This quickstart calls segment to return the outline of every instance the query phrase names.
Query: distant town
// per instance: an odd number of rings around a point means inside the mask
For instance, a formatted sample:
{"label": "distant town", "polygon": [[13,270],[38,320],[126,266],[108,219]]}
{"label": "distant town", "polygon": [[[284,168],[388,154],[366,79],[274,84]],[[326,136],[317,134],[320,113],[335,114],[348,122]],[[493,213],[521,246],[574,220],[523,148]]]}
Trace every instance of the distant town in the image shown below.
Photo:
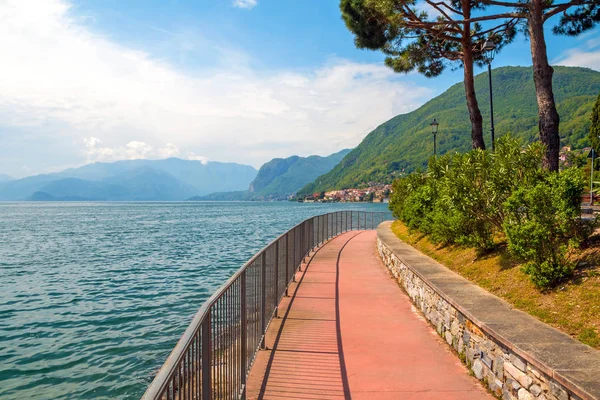
{"label": "distant town", "polygon": [[353,188],[316,193],[302,198],[296,198],[300,202],[323,202],[327,203],[332,202],[374,202],[387,203],[389,200],[389,196],[392,191],[392,185],[375,184],[370,182],[368,187],[359,189]]}

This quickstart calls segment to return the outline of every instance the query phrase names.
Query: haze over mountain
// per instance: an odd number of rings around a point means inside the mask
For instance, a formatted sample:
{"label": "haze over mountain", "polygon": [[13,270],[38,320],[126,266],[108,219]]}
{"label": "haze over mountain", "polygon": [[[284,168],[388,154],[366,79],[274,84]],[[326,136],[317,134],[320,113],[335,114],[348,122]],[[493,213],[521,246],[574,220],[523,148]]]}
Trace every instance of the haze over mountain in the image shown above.
{"label": "haze over mountain", "polygon": [[234,163],[202,162],[194,160],[182,160],[175,157],[161,160],[129,160],[106,163],[100,162],[66,170],[58,173],[37,175],[16,180],[0,182],[0,200],[111,200],[115,201],[128,200],[162,200],[167,201],[184,200],[192,196],[210,193],[217,188],[221,190],[239,190],[247,187],[256,176],[257,172],[253,167]]}
{"label": "haze over mountain", "polygon": [[4,182],[9,181],[14,179],[14,178],[6,174],[0,174],[0,182]]}
{"label": "haze over mountain", "polygon": [[326,173],[336,166],[351,150],[346,149],[325,157],[318,156],[300,157],[295,155],[287,158],[276,158],[266,163],[260,168],[256,177],[250,184],[248,190],[232,192],[219,192],[201,197],[195,197],[189,200],[278,200],[285,199],[294,194],[305,185],[320,175]]}
{"label": "haze over mountain", "polygon": [[[376,128],[332,170],[301,189],[299,193],[307,194],[335,189],[356,187],[370,182],[389,183],[402,171],[407,172],[426,166],[427,161],[433,154],[433,140],[430,124],[434,117],[439,121],[439,131],[437,137],[437,147],[438,155],[453,151],[467,152],[471,148],[470,123],[464,92],[464,86],[461,81],[414,111],[394,117]],[[537,107],[531,67],[501,67],[493,70],[494,110],[496,138],[509,133],[528,142],[538,140],[538,126]],[[600,72],[585,68],[554,66],[554,92],[560,119],[561,145],[570,145],[574,148],[581,148],[590,145],[587,138],[592,107],[600,91]],[[488,72],[475,76],[476,92],[484,122],[485,140],[489,147],[490,133]]]}

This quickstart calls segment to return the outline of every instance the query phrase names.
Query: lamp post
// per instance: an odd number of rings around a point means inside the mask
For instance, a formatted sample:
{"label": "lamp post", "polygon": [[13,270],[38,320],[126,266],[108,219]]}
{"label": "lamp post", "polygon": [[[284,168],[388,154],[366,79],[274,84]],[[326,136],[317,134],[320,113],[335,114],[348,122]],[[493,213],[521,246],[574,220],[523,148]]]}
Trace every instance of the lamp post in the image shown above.
{"label": "lamp post", "polygon": [[488,66],[488,70],[490,101],[491,128],[491,147],[493,152],[495,149],[495,137],[494,122],[493,99],[492,81],[491,66],[491,62],[492,62],[496,52],[495,50],[497,46],[492,40],[486,39],[482,47],[482,50],[486,55],[487,62]]}
{"label": "lamp post", "polygon": [[593,147],[592,146],[591,153],[591,162],[590,181],[590,206],[594,205],[593,204],[593,183],[594,167],[595,155],[595,151]]}
{"label": "lamp post", "polygon": [[432,123],[430,124],[432,131],[434,142],[434,158],[436,155],[436,140],[438,129],[439,124],[436,119],[437,118],[434,118]]}

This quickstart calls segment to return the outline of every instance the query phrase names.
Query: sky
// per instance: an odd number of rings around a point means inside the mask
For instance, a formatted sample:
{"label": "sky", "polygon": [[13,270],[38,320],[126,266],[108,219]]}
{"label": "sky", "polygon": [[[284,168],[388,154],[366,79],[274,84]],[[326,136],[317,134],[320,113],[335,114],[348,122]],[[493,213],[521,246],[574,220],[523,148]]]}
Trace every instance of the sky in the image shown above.
{"label": "sky", "polygon": [[[426,78],[415,73],[399,75],[384,66],[381,53],[354,48],[353,37],[342,22],[337,0],[0,0],[0,172],[17,178],[80,166],[91,162],[143,158],[159,159],[168,157],[249,164],[258,167],[274,157],[325,155],[356,146],[374,128],[396,115],[412,111],[462,79],[462,71],[449,69],[437,78]],[[547,32],[548,53],[552,64],[582,66],[600,70],[600,29],[596,29],[576,38],[555,36]],[[521,36],[495,58],[493,66],[532,65],[528,42]]]}

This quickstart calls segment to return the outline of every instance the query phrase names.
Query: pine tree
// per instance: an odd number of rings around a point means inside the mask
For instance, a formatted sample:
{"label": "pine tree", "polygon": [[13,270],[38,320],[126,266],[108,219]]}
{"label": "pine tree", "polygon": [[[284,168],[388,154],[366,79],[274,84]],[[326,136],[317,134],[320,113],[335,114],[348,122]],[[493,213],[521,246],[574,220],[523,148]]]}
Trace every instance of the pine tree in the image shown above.
{"label": "pine tree", "polygon": [[463,68],[466,99],[472,127],[471,135],[473,148],[485,148],[483,137],[482,118],[475,93],[473,65],[477,64],[483,66],[486,60],[481,48],[485,39],[491,39],[499,49],[511,41],[515,33],[516,19],[505,19],[495,26],[483,28],[478,21],[486,19],[473,18],[471,14],[478,6],[475,0],[453,0],[439,1],[425,0],[425,3],[440,15],[432,19],[427,12],[418,10],[414,0],[341,0],[340,5],[342,16],[349,30],[354,33],[356,47],[382,51],[387,56],[385,63],[396,72],[405,73],[415,70],[428,77],[439,76],[448,65],[453,64]]}
{"label": "pine tree", "polygon": [[544,24],[554,16],[561,15],[559,22],[553,28],[553,33],[572,36],[576,36],[594,27],[596,23],[600,22],[600,0],[571,0],[560,2],[553,0],[477,0],[478,4],[484,6],[494,6],[498,12],[505,8],[508,12],[488,16],[492,19],[501,18],[516,18],[524,23],[524,30],[529,39],[532,58],[534,80],[538,105],[539,130],[540,140],[546,147],[546,153],[543,161],[545,168],[554,171],[558,171],[560,142],[559,128],[560,120],[556,107],[553,90],[552,78],[554,71],[548,60],[544,28]]}

